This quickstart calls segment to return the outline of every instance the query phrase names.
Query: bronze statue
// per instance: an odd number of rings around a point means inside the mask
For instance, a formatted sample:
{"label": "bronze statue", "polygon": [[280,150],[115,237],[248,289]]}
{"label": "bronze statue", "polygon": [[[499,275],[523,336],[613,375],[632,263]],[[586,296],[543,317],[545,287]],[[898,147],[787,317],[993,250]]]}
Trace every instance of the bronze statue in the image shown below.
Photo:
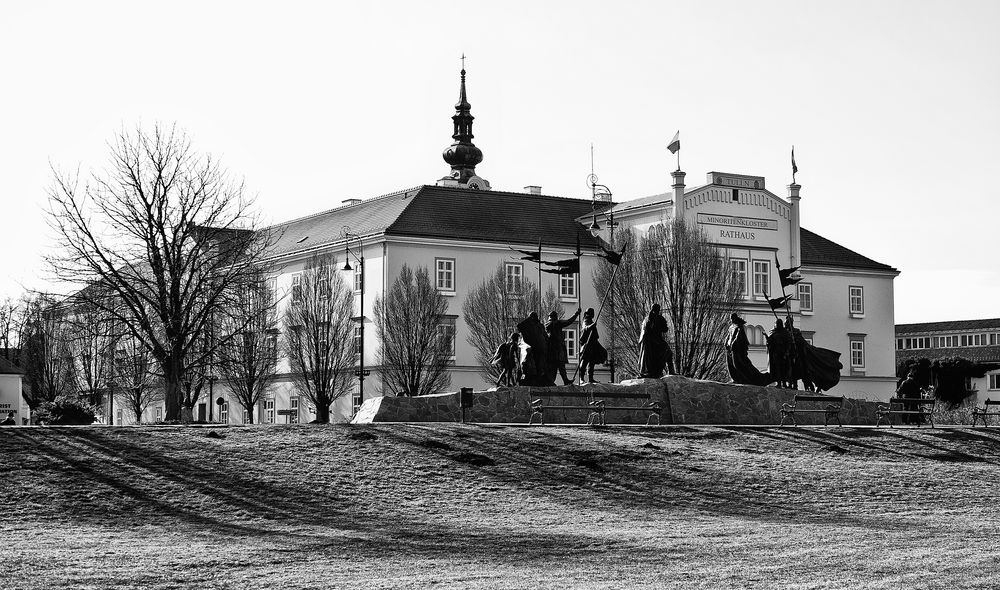
{"label": "bronze statue", "polygon": [[834,351],[814,346],[806,341],[800,330],[794,327],[794,323],[790,315],[787,319],[788,329],[792,336],[794,353],[792,378],[794,387],[798,379],[802,379],[804,388],[810,391],[822,392],[830,390],[839,382],[842,365],[839,359],[841,353]]}
{"label": "bronze statue", "polygon": [[663,376],[666,367],[669,375],[674,373],[671,350],[664,336],[669,330],[668,323],[661,314],[659,304],[654,304],[642,326],[640,337],[639,366],[639,378],[659,378]]}
{"label": "bronze statue", "polygon": [[762,374],[751,362],[749,358],[749,342],[744,329],[746,321],[736,313],[731,313],[731,323],[726,343],[728,368],[732,381],[739,384],[758,385],[766,385],[772,380],[769,375]]}
{"label": "bronze statue", "polygon": [[554,385],[554,379],[548,379],[548,365],[547,352],[548,346],[545,329],[538,317],[537,312],[531,312],[528,317],[517,325],[523,341],[521,360],[522,375],[521,380],[522,385],[543,386]]}
{"label": "bronze statue", "polygon": [[496,351],[491,363],[495,367],[501,370],[497,383],[498,386],[502,385],[513,386],[517,384],[520,371],[520,335],[516,332],[511,333],[509,341],[502,343]]}
{"label": "bronze statue", "polygon": [[769,367],[769,373],[772,380],[776,382],[779,388],[785,388],[794,389],[791,383],[791,353],[793,344],[791,335],[785,328],[781,320],[777,318],[774,328],[767,337],[767,343]]}
{"label": "bronze statue", "polygon": [[606,362],[608,358],[607,350],[601,345],[593,308],[589,308],[583,315],[584,327],[580,339],[581,348],[579,370],[581,383],[598,383],[594,379],[594,372],[595,366]]}
{"label": "bronze statue", "polygon": [[567,374],[565,367],[568,361],[568,357],[563,329],[573,324],[582,312],[579,308],[568,320],[560,320],[556,311],[550,313],[545,327],[548,347],[547,356],[549,365],[547,375],[551,383],[555,382],[557,372],[562,378],[565,386],[572,383]]}

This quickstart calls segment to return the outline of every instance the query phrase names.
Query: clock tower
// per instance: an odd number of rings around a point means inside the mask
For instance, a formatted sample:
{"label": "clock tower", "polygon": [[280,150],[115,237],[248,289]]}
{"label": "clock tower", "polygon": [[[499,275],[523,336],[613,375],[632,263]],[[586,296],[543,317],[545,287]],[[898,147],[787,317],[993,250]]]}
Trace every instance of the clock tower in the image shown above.
{"label": "clock tower", "polygon": [[473,136],[472,127],[474,118],[471,114],[471,105],[468,101],[466,87],[466,73],[463,54],[459,100],[455,107],[457,112],[452,116],[454,127],[454,132],[452,137],[455,141],[443,151],[443,159],[452,167],[449,175],[442,178],[436,183],[440,186],[450,186],[468,188],[480,190],[490,190],[489,182],[477,176],[475,166],[483,161],[482,151],[472,143]]}

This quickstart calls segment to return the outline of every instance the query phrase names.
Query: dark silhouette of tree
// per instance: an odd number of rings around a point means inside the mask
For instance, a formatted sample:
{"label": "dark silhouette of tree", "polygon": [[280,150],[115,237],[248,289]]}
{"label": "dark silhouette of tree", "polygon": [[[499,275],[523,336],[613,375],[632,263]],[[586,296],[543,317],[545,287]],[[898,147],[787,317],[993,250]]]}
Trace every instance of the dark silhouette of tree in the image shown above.
{"label": "dark silhouette of tree", "polygon": [[491,361],[499,345],[509,340],[510,333],[516,330],[516,325],[534,311],[543,310],[543,315],[553,310],[561,311],[562,305],[555,291],[550,287],[546,292],[544,301],[539,302],[539,287],[527,279],[512,279],[507,276],[505,263],[501,262],[493,273],[469,291],[463,305],[463,318],[469,330],[468,343],[474,348],[481,375],[488,383],[495,383],[501,370],[491,365]]}
{"label": "dark silhouette of tree", "polygon": [[70,346],[70,325],[65,315],[65,308],[56,304],[55,299],[48,295],[38,294],[27,296],[24,301],[24,328],[21,355],[22,366],[30,395],[25,398],[33,410],[44,402],[52,402],[61,397],[76,397],[73,355]]}
{"label": "dark silhouette of tree", "polygon": [[[627,249],[615,280],[615,302],[613,313],[606,306],[602,319],[606,331],[615,330],[616,351],[614,358],[625,374],[638,375],[639,336],[642,323],[654,303],[659,303],[671,329],[669,336],[675,368],[680,375],[701,379],[725,379],[727,369],[723,342],[729,323],[729,314],[738,308],[743,287],[734,277],[718,248],[697,226],[688,225],[683,219],[673,219],[643,235],[630,231],[622,232]],[[596,267],[594,279],[598,293],[605,293],[615,267],[605,262]]]}
{"label": "dark silhouette of tree", "polygon": [[451,383],[448,369],[454,356],[455,336],[454,324],[446,321],[448,299],[435,289],[431,282],[426,267],[421,267],[414,271],[404,263],[398,276],[384,295],[376,298],[374,305],[374,320],[380,344],[379,356],[384,390],[406,396],[424,395],[440,391]]}
{"label": "dark silhouette of tree", "polygon": [[93,172],[82,184],[78,175],[53,171],[54,181],[49,193],[49,223],[56,233],[63,251],[49,260],[57,277],[79,288],[98,283],[112,295],[109,306],[95,301],[153,354],[164,378],[166,420],[180,419],[184,384],[193,381],[190,369],[204,366],[216,347],[225,343],[226,335],[207,341],[204,337],[214,313],[227,301],[223,295],[255,268],[270,242],[270,234],[257,230],[258,222],[251,211],[252,201],[213,157],[196,152],[187,136],[177,128],[157,125],[150,130],[121,131],[112,143],[108,168]]}
{"label": "dark silhouette of tree", "polygon": [[162,393],[162,379],[156,373],[158,366],[148,349],[134,338],[126,337],[119,341],[115,350],[113,378],[112,382],[115,396],[134,416],[136,424],[140,424],[145,411]]}
{"label": "dark silhouette of tree", "polygon": [[351,391],[355,354],[353,333],[355,297],[338,270],[336,256],[323,255],[311,258],[300,276],[299,282],[290,294],[282,319],[285,349],[296,388],[307,397],[316,409],[317,422],[326,423],[330,421],[330,407],[334,401]]}
{"label": "dark silhouette of tree", "polygon": [[262,267],[245,282],[235,287],[228,297],[230,302],[221,318],[219,329],[225,333],[233,333],[234,337],[217,349],[217,367],[232,392],[253,421],[254,408],[258,405],[278,377],[278,360],[277,347],[278,325],[275,294],[267,282],[265,273]]}

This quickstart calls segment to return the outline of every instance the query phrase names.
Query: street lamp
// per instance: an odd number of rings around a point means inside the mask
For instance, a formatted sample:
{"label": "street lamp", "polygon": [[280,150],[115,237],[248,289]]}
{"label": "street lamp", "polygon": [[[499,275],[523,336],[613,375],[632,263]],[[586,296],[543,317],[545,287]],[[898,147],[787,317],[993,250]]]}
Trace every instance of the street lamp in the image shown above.
{"label": "street lamp", "polygon": [[[355,374],[358,378],[359,384],[358,405],[364,402],[364,378],[371,373],[365,370],[364,359],[364,299],[366,278],[364,264],[363,242],[360,236],[349,231],[349,227],[344,226],[342,234],[345,239],[345,264],[342,270],[347,271],[353,270],[349,259],[353,256],[357,263],[360,276],[360,300],[358,321],[359,327],[359,367]],[[358,249],[359,254],[353,253],[350,248],[350,242],[352,238],[357,240],[359,244]]]}
{"label": "street lamp", "polygon": [[[598,221],[598,215],[605,217],[609,231],[609,241],[612,251],[615,251],[614,231],[618,224],[614,219],[614,207],[612,201],[612,192],[606,185],[598,184],[598,177],[592,173],[587,178],[588,185],[592,192],[592,198],[593,220],[588,229],[594,237],[599,237],[602,228]],[[614,383],[616,374],[615,367],[615,326],[614,287],[613,282],[609,285],[608,306],[612,319],[610,323],[610,345],[608,359],[608,364],[611,382]],[[598,211],[599,198],[610,205],[605,211]]]}

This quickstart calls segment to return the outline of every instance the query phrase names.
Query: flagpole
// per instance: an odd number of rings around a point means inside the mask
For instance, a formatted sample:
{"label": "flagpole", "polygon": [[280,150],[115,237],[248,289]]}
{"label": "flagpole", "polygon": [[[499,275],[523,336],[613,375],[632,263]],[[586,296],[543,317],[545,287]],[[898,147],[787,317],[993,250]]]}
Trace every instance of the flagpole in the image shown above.
{"label": "flagpole", "polygon": [[538,258],[536,262],[538,281],[539,296],[538,309],[538,313],[540,319],[542,315],[542,300],[541,264],[541,241],[539,237],[538,244]]}
{"label": "flagpole", "polygon": [[[614,281],[621,265],[620,263],[615,265],[608,287],[597,312],[594,319],[594,325],[597,326],[598,322],[614,284]],[[579,371],[582,361],[584,352],[586,348],[586,344],[580,349],[579,361],[570,382],[575,382],[575,379]],[[591,343],[589,339],[587,344]],[[614,322],[614,317],[611,321]]]}

